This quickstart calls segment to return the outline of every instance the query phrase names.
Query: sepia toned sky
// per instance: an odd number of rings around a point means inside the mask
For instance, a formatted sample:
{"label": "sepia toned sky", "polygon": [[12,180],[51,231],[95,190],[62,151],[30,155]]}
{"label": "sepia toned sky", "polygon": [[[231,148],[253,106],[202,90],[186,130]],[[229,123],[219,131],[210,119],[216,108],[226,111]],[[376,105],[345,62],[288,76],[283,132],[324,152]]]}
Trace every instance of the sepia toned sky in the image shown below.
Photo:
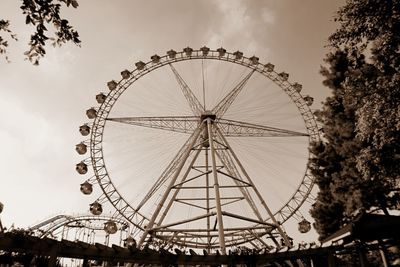
{"label": "sepia toned sky", "polygon": [[319,0],[168,0],[151,0],[143,1],[121,0],[110,1],[100,0],[82,0],[78,9],[62,9],[63,13],[79,33],[82,41],[81,48],[69,44],[57,49],[48,46],[46,57],[42,59],[39,66],[33,66],[24,59],[23,52],[27,50],[27,42],[32,29],[24,24],[25,20],[19,8],[20,2],[13,0],[2,0],[0,4],[0,18],[11,20],[11,30],[18,35],[19,42],[10,41],[9,57],[12,63],[6,63],[4,58],[0,58],[0,141],[1,145],[0,162],[1,175],[0,182],[0,200],[5,206],[0,218],[7,228],[14,222],[16,227],[27,227],[53,215],[61,213],[78,213],[87,212],[90,201],[80,193],[79,188],[82,179],[74,170],[75,164],[81,160],[74,150],[76,144],[83,140],[78,131],[78,126],[87,121],[85,114],[86,109],[96,104],[94,96],[101,91],[106,91],[106,82],[112,79],[119,79],[120,70],[133,68],[134,63],[140,60],[147,61],[154,54],[164,55],[170,48],[179,51],[186,47],[199,48],[205,45],[211,48],[223,47],[229,51],[241,50],[246,56],[258,55],[260,62],[270,62],[290,74],[290,80],[303,84],[303,92],[315,98],[314,109],[329,93],[328,89],[322,86],[319,71],[324,55],[328,51],[325,47],[327,37],[335,28],[333,21],[334,12],[345,1]]}

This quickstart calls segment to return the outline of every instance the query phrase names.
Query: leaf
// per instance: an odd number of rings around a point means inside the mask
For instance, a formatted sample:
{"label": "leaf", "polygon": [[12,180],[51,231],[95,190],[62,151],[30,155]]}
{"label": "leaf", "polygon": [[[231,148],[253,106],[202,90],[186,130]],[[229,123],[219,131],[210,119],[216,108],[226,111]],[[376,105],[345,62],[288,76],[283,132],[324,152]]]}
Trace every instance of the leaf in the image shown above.
{"label": "leaf", "polygon": [[[312,144],[310,151],[313,156],[310,167],[320,189],[316,203],[311,212],[316,221],[317,231],[321,236],[328,235],[339,229],[344,223],[349,222],[357,211],[370,209],[372,207],[379,207],[384,211],[392,205],[389,194],[400,180],[400,164],[396,156],[400,152],[400,109],[398,103],[400,103],[400,50],[400,42],[399,33],[400,17],[397,12],[400,8],[400,1],[388,1],[384,0],[366,1],[349,0],[339,11],[336,20],[339,24],[338,28],[331,36],[329,41],[333,51],[327,55],[324,60],[327,65],[322,68],[321,73],[324,77],[323,84],[331,89],[332,96],[326,99],[319,114],[319,121],[323,123],[324,133],[322,144]],[[343,213],[335,215],[330,203],[340,203]]]}
{"label": "leaf", "polygon": [[26,21],[25,22],[26,24],[30,24],[32,21],[30,16],[28,14],[26,17]]}
{"label": "leaf", "polygon": [[77,1],[76,0],[72,0],[71,3],[74,8],[77,8],[79,5]]}

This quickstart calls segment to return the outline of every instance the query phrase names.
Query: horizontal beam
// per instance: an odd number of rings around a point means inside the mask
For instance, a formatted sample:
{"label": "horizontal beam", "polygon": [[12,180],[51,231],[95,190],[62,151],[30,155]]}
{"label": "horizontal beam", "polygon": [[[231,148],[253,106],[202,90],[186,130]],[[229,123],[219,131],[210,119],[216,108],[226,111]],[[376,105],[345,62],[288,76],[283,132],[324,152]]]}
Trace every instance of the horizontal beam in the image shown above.
{"label": "horizontal beam", "polygon": [[145,127],[177,132],[182,133],[187,133],[191,134],[195,131],[200,123],[200,118],[193,116],[160,116],[158,117],[125,117],[107,118],[107,121],[115,122],[137,126]]}
{"label": "horizontal beam", "polygon": [[[75,242],[64,240],[59,241],[47,238],[40,238],[18,233],[0,233],[0,250],[8,252],[17,252],[40,256],[52,256],[79,259],[96,260],[143,264],[176,265],[180,264],[199,265],[219,265],[224,264],[231,265],[252,263],[256,265],[286,261],[289,260],[294,261],[299,259],[305,262],[310,259],[327,260],[320,266],[328,266],[328,257],[340,254],[349,254],[357,251],[357,245],[350,245],[346,248],[340,245],[307,249],[300,249],[296,250],[271,253],[257,253],[251,250],[241,254],[240,250],[234,251],[227,255],[207,254],[209,255],[187,255],[184,253],[177,255],[164,250],[158,251],[148,248],[143,250],[139,250],[134,248],[110,247],[103,247],[101,251],[94,245],[86,243],[86,247],[83,247],[83,242]],[[378,250],[381,244],[366,244],[364,249],[373,250]],[[391,241],[382,241],[390,245]]]}
{"label": "horizontal beam", "polygon": [[302,136],[306,137],[309,135],[306,133],[273,127],[257,124],[243,122],[239,121],[224,119],[217,119],[217,125],[221,132],[224,136],[235,137],[289,137]]}

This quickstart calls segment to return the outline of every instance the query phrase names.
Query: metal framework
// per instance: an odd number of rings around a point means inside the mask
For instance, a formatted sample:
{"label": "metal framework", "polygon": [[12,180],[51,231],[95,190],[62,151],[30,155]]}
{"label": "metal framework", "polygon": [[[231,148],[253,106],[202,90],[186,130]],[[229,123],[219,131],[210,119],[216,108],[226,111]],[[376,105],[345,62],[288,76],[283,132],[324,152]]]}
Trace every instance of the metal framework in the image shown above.
{"label": "metal framework", "polygon": [[72,229],[78,230],[81,229],[92,231],[93,235],[95,231],[99,231],[104,232],[106,222],[114,222],[118,230],[129,232],[130,223],[123,219],[109,216],[96,216],[89,214],[85,214],[69,215],[61,214],[52,217],[41,222],[28,228],[27,232],[28,231],[33,232],[35,236],[37,236],[41,238],[48,237],[67,240],[69,238],[75,238],[70,235],[69,236],[67,232]]}
{"label": "metal framework", "polygon": [[[103,192],[102,196],[98,199],[99,203],[110,202],[121,215],[141,231],[138,246],[151,245],[161,247],[170,247],[174,245],[187,248],[195,248],[208,250],[219,249],[222,255],[227,253],[227,247],[235,247],[242,244],[248,244],[257,248],[269,246],[265,238],[270,239],[279,247],[278,237],[283,239],[285,244],[290,247],[290,242],[281,225],[295,214],[308,197],[315,181],[307,169],[297,188],[280,209],[273,214],[267,203],[241,162],[229,141],[229,137],[252,137],[256,138],[273,137],[303,137],[310,142],[319,141],[319,132],[313,115],[310,109],[309,99],[300,95],[299,84],[287,81],[288,74],[275,72],[272,64],[261,64],[256,57],[247,58],[240,52],[230,53],[222,49],[212,50],[203,47],[197,51],[186,47],[181,53],[171,50],[164,56],[154,56],[148,63],[136,62],[136,69],[122,72],[123,79],[118,82],[109,83],[110,93],[101,101],[101,105],[97,110],[90,131],[90,163],[93,167],[95,177]],[[133,206],[117,191],[107,170],[103,155],[103,135],[106,124],[121,123],[187,134],[187,140],[138,206]],[[120,117],[109,117],[111,110],[122,94],[135,82],[142,77],[163,66],[170,68],[194,116]],[[296,106],[304,121],[306,132],[301,132],[242,121],[231,120],[224,117],[255,72],[259,73],[280,87],[288,96]],[[188,60],[218,60],[240,65],[249,69],[248,74],[236,84],[226,96],[211,109],[207,110],[200,102],[174,66],[174,63]],[[165,222],[174,205],[187,205],[199,211],[196,215]],[[145,203],[154,196],[157,191],[160,196],[158,203],[151,215],[145,215],[141,210]],[[242,215],[234,208],[237,203],[241,203],[254,213],[252,217]],[[202,196],[189,197],[181,192],[201,190]],[[224,226],[226,219],[235,220],[235,225]]]}
{"label": "metal framework", "polygon": [[[76,240],[72,242],[67,240],[58,241],[53,239],[35,237],[24,231],[19,231],[0,233],[0,249],[3,253],[0,263],[4,265],[16,262],[29,264],[34,257],[47,257],[48,261],[47,266],[56,266],[56,259],[60,257],[76,259],[83,259],[82,267],[91,266],[91,260],[125,263],[133,263],[146,265],[167,266],[187,265],[191,266],[202,265],[210,266],[219,265],[236,266],[240,265],[253,266],[326,266],[330,267],[343,266],[344,263],[339,260],[346,254],[351,261],[346,263],[361,266],[369,266],[367,255],[374,251],[380,253],[382,266],[395,266],[399,256],[395,252],[387,253],[399,245],[398,222],[389,227],[390,231],[383,230],[388,234],[378,234],[379,238],[367,241],[356,239],[349,243],[338,241],[329,246],[319,246],[314,243],[304,244],[295,248],[270,251],[243,249],[230,251],[228,255],[197,253],[191,249],[189,253],[176,249],[173,253],[163,250],[158,251],[147,248],[140,250],[132,246],[123,247],[116,245],[108,246],[98,243],[92,244]],[[376,236],[376,231],[368,231]],[[385,229],[379,226],[379,230]],[[394,229],[396,234],[392,235]]]}

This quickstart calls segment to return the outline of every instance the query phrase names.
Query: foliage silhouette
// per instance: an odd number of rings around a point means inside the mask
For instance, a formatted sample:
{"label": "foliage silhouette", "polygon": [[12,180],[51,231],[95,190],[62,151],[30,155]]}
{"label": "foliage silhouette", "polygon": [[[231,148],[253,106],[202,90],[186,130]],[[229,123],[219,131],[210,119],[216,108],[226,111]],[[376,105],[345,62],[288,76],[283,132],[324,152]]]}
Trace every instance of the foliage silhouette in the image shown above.
{"label": "foliage silhouette", "polygon": [[[39,64],[40,59],[44,57],[46,53],[46,46],[50,41],[53,46],[60,46],[68,42],[71,42],[79,46],[81,42],[77,31],[69,24],[68,20],[61,17],[61,12],[60,10],[62,5],[69,7],[77,8],[79,3],[75,0],[23,0],[20,8],[25,16],[25,21],[27,25],[32,25],[35,29],[30,38],[29,45],[29,49],[24,53],[27,59],[35,65]],[[7,51],[11,39],[17,41],[17,36],[10,29],[10,21],[2,19],[0,22],[0,34],[6,34],[2,36],[0,35],[0,54],[4,55],[6,60],[9,62]],[[53,35],[49,35],[49,26],[53,28],[54,32]]]}
{"label": "foliage silhouette", "polygon": [[313,144],[310,151],[315,156],[311,161],[311,168],[320,189],[316,202],[313,206],[311,213],[315,220],[315,226],[321,240],[351,221],[354,215],[360,212],[369,210],[375,207],[381,209],[387,214],[389,209],[397,209],[399,204],[400,156],[400,1],[380,0],[351,0],[338,10],[336,20],[340,27],[329,37],[329,44],[333,51],[325,57],[326,66],[322,67],[321,73],[325,78],[323,83],[333,94],[324,101],[322,110],[316,112],[317,118],[322,125],[323,139],[320,143]]}

